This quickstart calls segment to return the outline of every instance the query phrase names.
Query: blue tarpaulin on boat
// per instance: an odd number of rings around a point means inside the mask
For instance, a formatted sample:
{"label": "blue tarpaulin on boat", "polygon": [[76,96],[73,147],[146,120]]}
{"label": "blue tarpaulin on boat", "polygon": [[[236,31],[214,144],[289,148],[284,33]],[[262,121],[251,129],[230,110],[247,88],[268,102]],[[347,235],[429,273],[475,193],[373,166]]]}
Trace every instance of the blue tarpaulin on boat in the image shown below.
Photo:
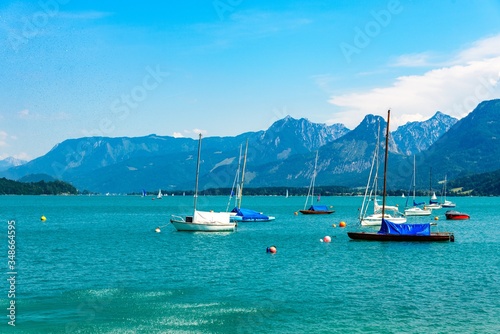
{"label": "blue tarpaulin on boat", "polygon": [[414,201],[413,202],[413,206],[415,206],[424,205],[425,203],[426,202],[422,202],[418,203]]}
{"label": "blue tarpaulin on boat", "polygon": [[241,216],[244,220],[265,219],[269,219],[269,217],[268,216],[253,210],[235,207],[231,212],[235,212],[237,216]]}
{"label": "blue tarpaulin on boat", "polygon": [[325,205],[311,205],[308,210],[315,211],[328,211],[328,207]]}
{"label": "blue tarpaulin on boat", "polygon": [[407,223],[400,224],[396,224],[389,221],[383,218],[380,230],[377,232],[380,234],[386,234],[409,235],[430,235],[430,223],[424,224],[405,224]]}

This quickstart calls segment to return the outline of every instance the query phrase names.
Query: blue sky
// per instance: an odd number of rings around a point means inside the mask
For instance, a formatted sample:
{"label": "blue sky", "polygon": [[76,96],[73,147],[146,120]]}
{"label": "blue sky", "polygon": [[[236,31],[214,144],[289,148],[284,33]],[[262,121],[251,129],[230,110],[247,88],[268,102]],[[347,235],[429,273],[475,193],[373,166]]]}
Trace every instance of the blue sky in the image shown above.
{"label": "blue sky", "polygon": [[482,0],[475,1],[457,0],[427,1],[396,0],[374,1],[296,1],[231,0],[114,2],[71,0],[37,0],[33,1],[2,1],[0,8],[0,160],[9,156],[29,160],[45,154],[58,143],[66,139],[97,135],[110,136],[142,136],[150,134],[193,137],[200,131],[206,136],[232,136],[245,132],[266,129],[275,121],[289,115],[319,123],[342,123],[352,130],[368,114],[384,115],[391,108],[393,129],[409,121],[424,121],[438,110],[458,118],[465,117],[480,101],[500,97],[500,1]]}

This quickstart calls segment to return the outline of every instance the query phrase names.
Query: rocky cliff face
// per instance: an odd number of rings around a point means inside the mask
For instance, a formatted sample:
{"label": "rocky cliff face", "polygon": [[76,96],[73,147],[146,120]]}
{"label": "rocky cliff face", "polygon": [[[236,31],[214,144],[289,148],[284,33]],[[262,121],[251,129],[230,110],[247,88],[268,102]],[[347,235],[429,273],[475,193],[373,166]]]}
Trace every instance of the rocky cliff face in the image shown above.
{"label": "rocky cliff face", "polygon": [[413,155],[426,150],[454,125],[458,121],[457,119],[444,114],[438,111],[433,117],[426,121],[422,122],[411,122],[399,127],[396,131],[392,132],[392,137],[398,148],[399,152],[405,155]]}

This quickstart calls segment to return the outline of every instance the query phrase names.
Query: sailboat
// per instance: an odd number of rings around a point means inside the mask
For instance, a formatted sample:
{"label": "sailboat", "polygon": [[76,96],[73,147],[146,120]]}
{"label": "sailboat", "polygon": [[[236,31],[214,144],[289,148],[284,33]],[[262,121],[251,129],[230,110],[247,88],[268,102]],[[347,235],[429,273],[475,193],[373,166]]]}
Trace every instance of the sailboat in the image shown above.
{"label": "sailboat", "polygon": [[443,199],[444,199],[441,204],[442,207],[447,208],[452,208],[456,207],[456,204],[446,199],[446,191],[447,177],[445,174],[445,178],[443,182]]}
{"label": "sailboat", "polygon": [[196,209],[198,194],[198,184],[200,164],[201,144],[202,137],[200,133],[198,144],[198,152],[195,187],[194,202],[194,211],[192,216],[180,217],[181,216],[172,215],[170,221],[178,231],[209,232],[231,232],[236,230],[236,223],[230,221],[230,214],[226,212],[200,211]]}
{"label": "sailboat", "polygon": [[238,168],[235,179],[235,184],[237,185],[236,204],[230,213],[230,220],[234,222],[267,222],[275,220],[275,217],[266,215],[260,212],[253,210],[249,209],[241,208],[241,205],[243,196],[244,176],[245,178],[246,161],[248,149],[248,139],[246,145],[243,164],[242,171],[241,182],[238,183],[240,165],[241,157],[241,147],[240,150],[240,160],[239,158]]}
{"label": "sailboat", "polygon": [[415,155],[414,157],[414,161],[413,166],[414,164],[413,175],[413,206],[411,207],[407,207],[404,212],[406,217],[407,216],[428,216],[432,213],[432,209],[427,208],[427,207],[422,208],[418,205],[422,205],[426,202],[418,203],[415,201],[416,185],[416,168]]}
{"label": "sailboat", "polygon": [[[377,142],[372,159],[372,163],[366,187],[361,209],[360,209],[358,218],[362,226],[379,226],[383,217],[395,223],[405,223],[406,219],[397,206],[385,206],[384,214],[382,217],[382,206],[379,205],[377,200],[378,178],[379,154],[380,123],[378,126]],[[373,202],[373,214],[367,215],[370,200]],[[372,176],[375,168],[375,173],[373,177]],[[391,210],[391,214],[386,212]]]}
{"label": "sailboat", "polygon": [[[317,150],[315,160],[314,169],[311,181],[306,199],[303,210],[298,210],[303,214],[330,214],[336,211],[333,210],[329,210],[327,206],[325,205],[313,205],[315,180],[317,172],[318,151]],[[306,208],[310,197],[311,201],[309,208],[307,210]],[[318,195],[318,202],[320,198]]]}
{"label": "sailboat", "polygon": [[[383,241],[454,241],[454,237],[453,233],[445,232],[438,233],[436,232],[431,232],[431,224],[406,224],[408,223],[396,224],[386,219],[381,217],[381,229],[377,232],[349,232],[347,233],[350,238],[354,240]],[[385,212],[386,192],[387,168],[388,156],[388,142],[389,132],[390,110],[388,110],[386,135],[385,142],[385,156],[384,173],[383,190],[382,217],[384,217]]]}
{"label": "sailboat", "polygon": [[435,193],[432,189],[432,167],[430,170],[430,188],[429,193],[432,193],[432,195],[426,208],[435,209],[433,210],[440,209],[443,207],[438,203],[437,197]]}
{"label": "sailboat", "polygon": [[158,199],[162,199],[163,195],[161,191],[161,189],[160,189],[156,197]]}

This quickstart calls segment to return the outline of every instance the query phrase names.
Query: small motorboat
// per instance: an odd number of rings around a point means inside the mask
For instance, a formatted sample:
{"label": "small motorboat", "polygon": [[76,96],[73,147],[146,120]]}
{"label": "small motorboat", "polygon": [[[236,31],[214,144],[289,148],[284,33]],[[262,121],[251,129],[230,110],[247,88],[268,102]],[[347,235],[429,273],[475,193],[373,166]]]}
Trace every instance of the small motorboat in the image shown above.
{"label": "small motorboat", "polygon": [[453,210],[449,210],[445,212],[446,219],[449,220],[465,220],[470,219],[470,216],[466,213],[460,212]]}

